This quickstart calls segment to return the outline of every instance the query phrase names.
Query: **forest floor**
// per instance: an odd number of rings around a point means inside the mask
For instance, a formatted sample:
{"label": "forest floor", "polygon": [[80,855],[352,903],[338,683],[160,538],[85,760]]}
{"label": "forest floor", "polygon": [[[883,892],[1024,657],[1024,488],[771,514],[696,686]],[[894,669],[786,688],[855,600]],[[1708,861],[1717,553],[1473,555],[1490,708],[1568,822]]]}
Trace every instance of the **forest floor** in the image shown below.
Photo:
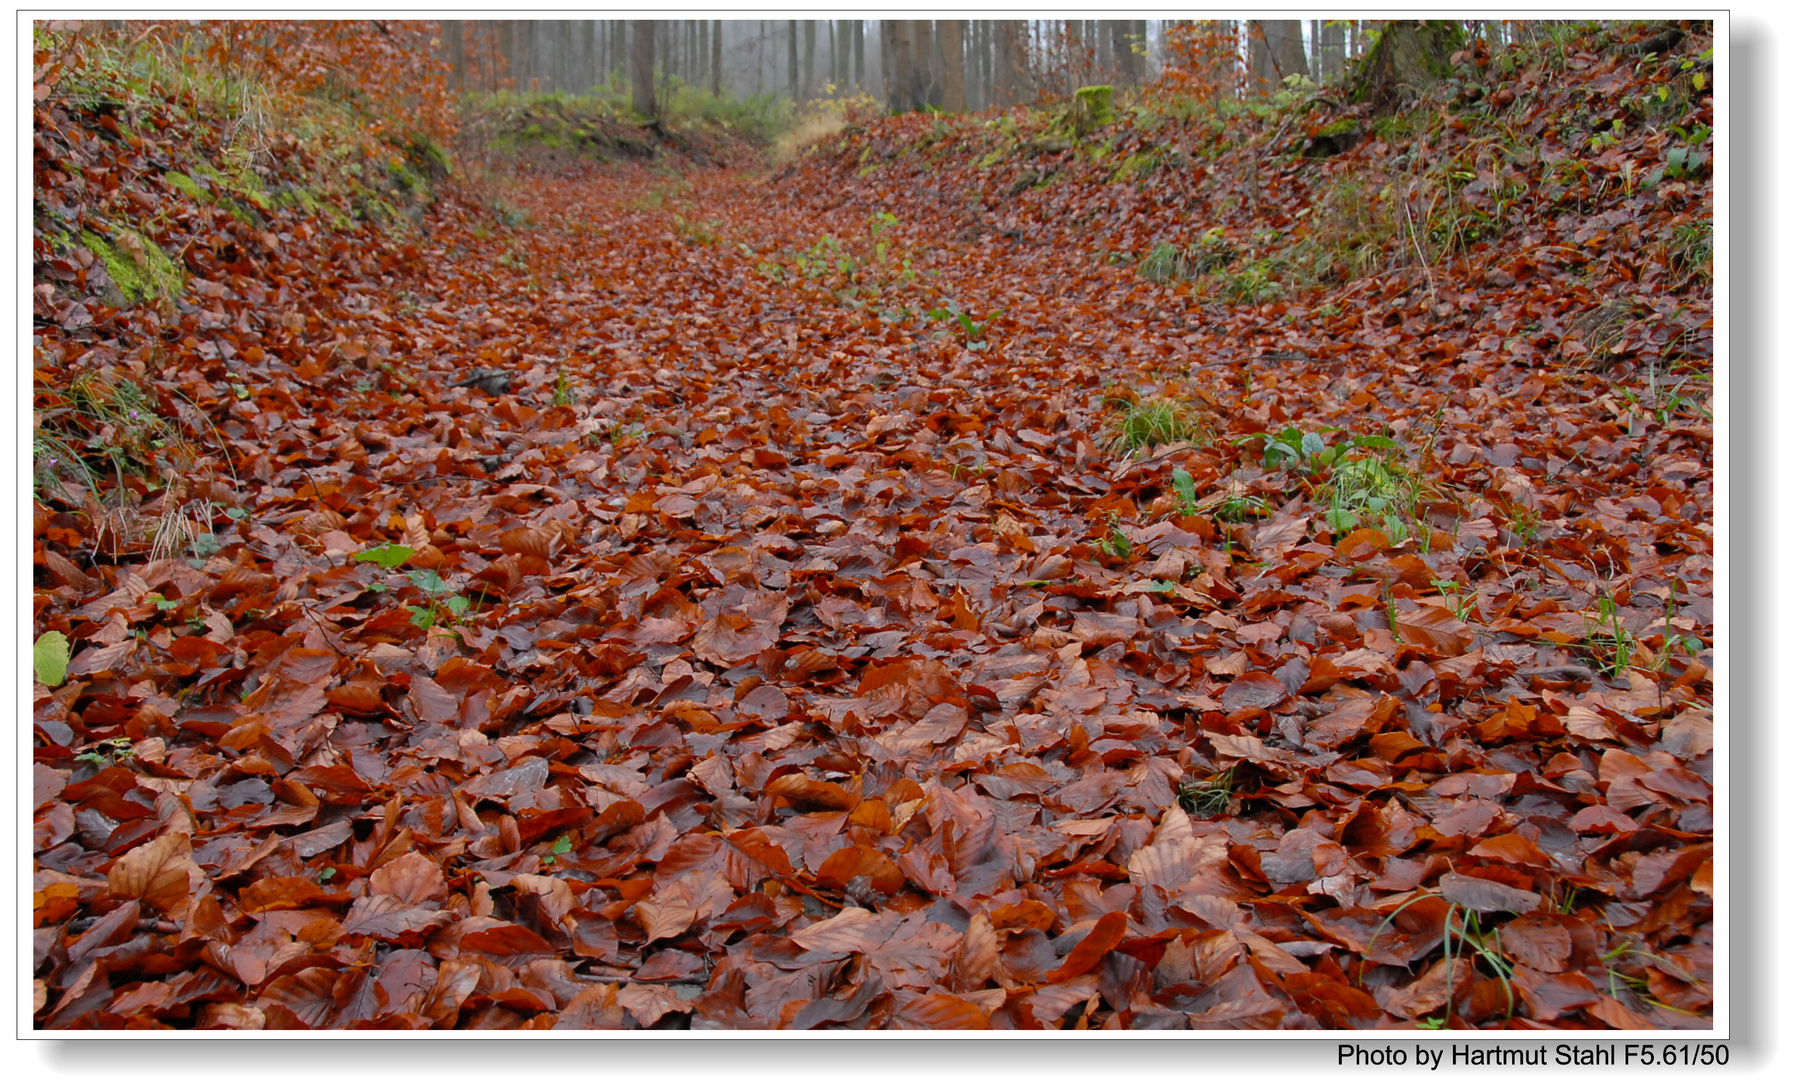
{"label": "forest floor", "polygon": [[[308,187],[306,151],[286,145],[249,170],[172,118],[121,144],[112,112],[39,104],[38,426],[81,465],[37,464],[35,634],[64,634],[73,657],[35,688],[34,928],[38,1024],[74,1027],[1685,1028],[1712,1024],[1713,547],[1709,191],[1697,38],[1651,64],[1616,41],[1573,40],[1560,59],[1576,77],[1466,64],[1516,105],[1421,109],[1410,127],[1363,117],[1356,145],[1288,113],[1068,131],[1053,116],[888,118],[846,128],[779,170],[646,161],[444,182],[410,217],[342,214],[370,191]],[[132,303],[131,253],[147,241],[180,260],[185,290]],[[71,250],[47,235],[86,235],[136,191],[160,223]],[[198,195],[165,178],[185,157],[217,164]]]}

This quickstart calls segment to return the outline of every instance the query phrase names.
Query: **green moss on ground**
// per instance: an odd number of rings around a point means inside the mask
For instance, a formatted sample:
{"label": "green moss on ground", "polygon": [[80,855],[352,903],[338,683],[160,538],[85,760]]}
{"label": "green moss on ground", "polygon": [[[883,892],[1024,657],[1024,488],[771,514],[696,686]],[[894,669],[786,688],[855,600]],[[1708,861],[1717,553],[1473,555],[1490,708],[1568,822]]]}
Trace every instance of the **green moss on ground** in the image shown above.
{"label": "green moss on ground", "polygon": [[174,261],[154,243],[139,233],[116,225],[112,227],[117,235],[135,237],[142,256],[141,262],[117,243],[90,232],[81,233],[82,242],[104,264],[109,275],[126,303],[137,303],[148,298],[176,296],[185,288],[186,276]]}

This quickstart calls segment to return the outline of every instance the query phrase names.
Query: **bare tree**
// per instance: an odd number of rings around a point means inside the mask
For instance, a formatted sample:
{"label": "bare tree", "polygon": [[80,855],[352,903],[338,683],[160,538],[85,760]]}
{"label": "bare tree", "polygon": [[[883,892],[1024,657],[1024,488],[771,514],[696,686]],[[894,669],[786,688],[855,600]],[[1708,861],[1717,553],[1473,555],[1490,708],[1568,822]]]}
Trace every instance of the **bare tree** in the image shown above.
{"label": "bare tree", "polygon": [[1341,20],[1324,20],[1320,32],[1320,46],[1319,50],[1320,64],[1318,73],[1320,81],[1340,78],[1344,70],[1344,26]]}
{"label": "bare tree", "polygon": [[1026,50],[1027,40],[1027,24],[1018,20],[1004,20],[996,23],[997,53],[997,96],[1000,103],[1007,105],[1015,104],[1025,99],[1030,92],[1031,84]]}
{"label": "bare tree", "polygon": [[803,72],[802,78],[801,92],[806,99],[810,97],[816,85],[815,78],[816,35],[817,25],[816,20],[804,20],[804,31]]}
{"label": "bare tree", "polygon": [[923,86],[921,69],[927,61],[927,55],[918,56],[916,33],[919,20],[883,20],[881,30],[883,59],[888,107],[893,113],[916,111],[923,103]]}
{"label": "bare tree", "polygon": [[867,83],[865,61],[865,22],[858,19],[852,22],[851,29],[853,64],[853,83],[858,90],[865,88]]}
{"label": "bare tree", "polygon": [[464,89],[465,77],[465,67],[463,25],[462,20],[443,20],[440,24],[440,35],[449,61],[452,67],[452,84],[457,91]]}
{"label": "bare tree", "polygon": [[967,110],[967,99],[964,72],[964,22],[960,20],[941,20],[938,29],[937,38],[943,74],[942,108],[949,112],[961,112]]}
{"label": "bare tree", "polygon": [[721,20],[712,21],[710,89],[713,96],[719,96],[721,92],[723,25]]}
{"label": "bare tree", "polygon": [[631,24],[630,61],[632,81],[632,108],[640,116],[652,120],[658,117],[654,83],[655,43],[656,20],[633,20]]}

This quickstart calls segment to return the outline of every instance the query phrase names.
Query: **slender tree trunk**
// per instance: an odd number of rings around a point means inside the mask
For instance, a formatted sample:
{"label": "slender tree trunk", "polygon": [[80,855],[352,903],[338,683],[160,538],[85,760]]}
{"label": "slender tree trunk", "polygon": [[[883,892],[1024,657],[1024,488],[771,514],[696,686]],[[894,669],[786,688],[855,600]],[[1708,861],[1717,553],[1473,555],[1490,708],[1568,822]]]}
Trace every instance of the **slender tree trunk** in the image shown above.
{"label": "slender tree trunk", "polygon": [[801,92],[799,78],[799,20],[788,20],[788,86],[789,96],[795,103],[801,100]]}
{"label": "slender tree trunk", "polygon": [[1340,20],[1324,20],[1320,33],[1320,81],[1339,79],[1344,72],[1344,28]]}
{"label": "slender tree trunk", "polygon": [[852,81],[858,91],[864,91],[867,85],[865,58],[865,21],[858,19],[852,22],[850,29],[852,44],[853,72]]}
{"label": "slender tree trunk", "polygon": [[882,23],[882,43],[890,42],[889,51],[883,46],[883,63],[886,73],[888,105],[891,112],[900,113],[915,111],[921,100],[921,85],[917,69],[919,65],[914,46],[915,20],[887,20]]}
{"label": "slender tree trunk", "polygon": [[950,112],[963,112],[967,110],[967,100],[964,69],[964,22],[960,20],[942,20],[938,28],[938,40],[943,71],[943,110]]}
{"label": "slender tree trunk", "polygon": [[800,93],[807,101],[812,95],[815,84],[816,29],[817,25],[816,20],[803,20],[803,60],[802,77],[800,83]]}
{"label": "slender tree trunk", "polygon": [[710,87],[713,96],[721,96],[721,90],[723,25],[721,20],[713,20],[712,25]]}
{"label": "slender tree trunk", "polygon": [[939,67],[940,57],[936,46],[934,21],[930,20],[912,20],[912,47],[914,86],[913,109],[921,109],[926,105],[940,109],[940,97],[941,81]]}
{"label": "slender tree trunk", "polygon": [[1301,20],[1270,20],[1263,23],[1268,35],[1267,42],[1275,70],[1275,78],[1280,81],[1294,74],[1308,77],[1310,73],[1308,68],[1304,45]]}
{"label": "slender tree trunk", "polygon": [[1004,20],[997,23],[998,47],[998,77],[1000,100],[1005,105],[1014,105],[1026,99],[1032,91],[1027,52],[1028,23],[1018,20]]}
{"label": "slender tree trunk", "polygon": [[501,62],[501,80],[511,80],[511,86],[516,86],[515,77],[513,73],[516,42],[515,24],[513,20],[500,20],[497,25],[497,45]]}
{"label": "slender tree trunk", "polygon": [[647,119],[657,118],[654,79],[656,20],[633,20],[631,27],[631,42],[632,108],[639,115]]}
{"label": "slender tree trunk", "polygon": [[459,93],[465,86],[465,69],[463,25],[461,20],[443,20],[440,24],[440,34],[452,71],[452,85]]}
{"label": "slender tree trunk", "polygon": [[1137,82],[1134,69],[1129,30],[1131,23],[1127,20],[1114,20],[1109,23],[1109,37],[1112,66],[1116,73],[1117,81],[1127,86],[1134,86]]}

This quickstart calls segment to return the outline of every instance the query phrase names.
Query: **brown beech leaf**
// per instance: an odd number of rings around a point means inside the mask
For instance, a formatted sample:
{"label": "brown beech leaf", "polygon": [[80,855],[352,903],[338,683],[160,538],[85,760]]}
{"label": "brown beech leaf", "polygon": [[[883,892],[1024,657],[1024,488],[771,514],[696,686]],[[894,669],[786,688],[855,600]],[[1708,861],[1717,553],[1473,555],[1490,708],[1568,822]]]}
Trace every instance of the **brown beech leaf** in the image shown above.
{"label": "brown beech leaf", "polygon": [[372,894],[391,896],[411,906],[439,903],[446,897],[447,888],[442,869],[435,861],[418,852],[408,852],[375,870],[369,879],[369,887]]}
{"label": "brown beech leaf", "polygon": [[412,934],[417,934],[453,922],[453,916],[448,912],[415,906],[399,896],[382,893],[360,898],[353,903],[344,917],[342,926],[344,934],[365,935],[388,941],[396,941]]}
{"label": "brown beech leaf", "polygon": [[1470,877],[1456,873],[1449,873],[1442,876],[1438,884],[1442,896],[1474,911],[1526,913],[1537,910],[1543,904],[1540,895],[1532,891],[1515,888],[1482,878]]}
{"label": "brown beech leaf", "polygon": [[167,913],[182,904],[204,879],[204,873],[193,859],[191,840],[185,833],[170,831],[126,853],[113,864],[107,875],[111,895],[120,899],[138,900]]}
{"label": "brown beech leaf", "polygon": [[1426,648],[1433,654],[1443,656],[1457,656],[1470,648],[1473,641],[1471,628],[1444,608],[1429,606],[1420,606],[1413,610],[1399,613],[1396,620],[1397,630],[1406,642]]}

